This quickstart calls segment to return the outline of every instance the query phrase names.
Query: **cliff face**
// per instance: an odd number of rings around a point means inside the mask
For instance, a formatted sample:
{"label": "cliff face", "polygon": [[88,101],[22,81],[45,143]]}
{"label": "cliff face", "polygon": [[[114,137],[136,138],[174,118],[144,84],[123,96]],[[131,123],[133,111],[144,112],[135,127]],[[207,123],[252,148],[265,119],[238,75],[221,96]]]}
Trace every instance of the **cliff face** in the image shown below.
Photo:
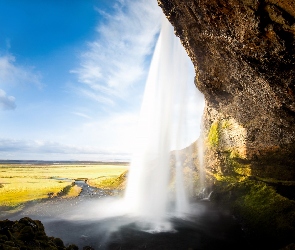
{"label": "cliff face", "polygon": [[195,83],[199,90],[204,93],[206,100],[206,106],[204,116],[204,134],[206,138],[213,123],[218,121],[218,140],[219,151],[235,149],[241,158],[255,162],[267,153],[273,153],[284,150],[283,160],[287,160],[286,164],[277,159],[281,169],[276,171],[272,165],[264,164],[263,169],[255,168],[251,169],[252,174],[262,177],[278,178],[286,180],[295,177],[295,167],[290,168],[289,164],[294,164],[295,150],[294,144],[295,140],[295,2],[291,0],[272,0],[268,1],[248,0],[233,0],[229,1],[217,0],[159,0],[159,4],[168,18],[175,28],[176,35],[180,37],[195,67],[196,74]]}
{"label": "cliff face", "polygon": [[215,185],[218,182],[236,184],[245,181],[254,181],[272,186],[278,194],[294,201],[295,183],[295,0],[158,0],[158,4],[174,27],[194,65],[196,74],[195,83],[199,90],[205,95],[206,103],[203,119],[203,136],[205,147],[205,160],[207,175],[207,182]]}

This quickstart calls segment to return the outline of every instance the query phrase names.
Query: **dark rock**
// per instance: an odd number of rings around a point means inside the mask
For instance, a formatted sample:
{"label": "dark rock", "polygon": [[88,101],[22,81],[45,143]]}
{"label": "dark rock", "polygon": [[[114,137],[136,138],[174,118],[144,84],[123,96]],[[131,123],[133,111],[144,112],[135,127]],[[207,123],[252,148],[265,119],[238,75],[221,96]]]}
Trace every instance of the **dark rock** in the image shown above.
{"label": "dark rock", "polygon": [[[196,86],[204,93],[206,100],[203,125],[203,132],[206,141],[211,127],[214,122],[224,122],[228,121],[232,124],[229,139],[222,130],[219,150],[236,149],[245,159],[253,160],[270,153],[284,151],[284,155],[278,155],[279,167],[283,179],[295,176],[295,167],[288,167],[295,164],[295,56],[295,2],[291,0],[270,1],[260,0],[233,0],[229,1],[219,0],[190,0],[186,1],[176,0],[159,0],[158,2],[169,20],[175,26],[175,32],[180,38],[195,67],[196,76],[195,81]],[[266,172],[257,170],[254,174],[277,178],[278,174],[271,171]],[[216,149],[208,149],[213,152]]]}
{"label": "dark rock", "polygon": [[84,249],[82,250],[93,250],[95,249],[90,246],[86,246],[82,248]]}
{"label": "dark rock", "polygon": [[174,27],[195,67],[195,84],[205,97],[206,103],[203,118],[201,141],[203,140],[205,152],[204,160],[207,174],[206,183],[215,189],[212,198],[231,207],[242,219],[245,226],[255,239],[268,239],[268,249],[278,249],[294,242],[295,237],[294,204],[295,172],[295,10],[295,0],[171,0],[158,0],[159,5],[168,19]]}
{"label": "dark rock", "polygon": [[33,220],[27,217],[23,217],[18,221],[12,221],[8,220],[0,221],[0,249],[27,250],[38,250],[42,249],[47,250],[78,250],[78,246],[72,245],[65,247],[63,242],[60,238],[48,237],[45,232],[43,224],[38,220]]}
{"label": "dark rock", "polygon": [[79,248],[75,245],[72,244],[67,247],[66,246],[66,250],[79,250]]}

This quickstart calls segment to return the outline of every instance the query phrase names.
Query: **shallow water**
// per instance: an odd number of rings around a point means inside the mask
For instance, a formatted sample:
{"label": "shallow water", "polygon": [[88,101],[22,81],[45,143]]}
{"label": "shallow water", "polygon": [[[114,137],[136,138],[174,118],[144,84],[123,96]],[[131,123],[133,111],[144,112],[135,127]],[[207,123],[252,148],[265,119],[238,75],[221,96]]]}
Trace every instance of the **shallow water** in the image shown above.
{"label": "shallow water", "polygon": [[28,207],[18,214],[7,219],[16,220],[28,215],[32,219],[40,219],[45,227],[47,235],[61,238],[65,244],[76,244],[81,249],[85,246],[91,246],[95,249],[129,249],[207,249],[249,249],[243,237],[243,232],[240,226],[231,214],[226,211],[218,209],[210,201],[199,201],[191,205],[191,212],[181,218],[169,217],[165,222],[159,223],[159,227],[155,227],[151,229],[149,221],[144,218],[137,218],[125,215],[119,199],[97,195],[95,196],[84,196],[73,199],[52,199],[45,202],[37,203]]}

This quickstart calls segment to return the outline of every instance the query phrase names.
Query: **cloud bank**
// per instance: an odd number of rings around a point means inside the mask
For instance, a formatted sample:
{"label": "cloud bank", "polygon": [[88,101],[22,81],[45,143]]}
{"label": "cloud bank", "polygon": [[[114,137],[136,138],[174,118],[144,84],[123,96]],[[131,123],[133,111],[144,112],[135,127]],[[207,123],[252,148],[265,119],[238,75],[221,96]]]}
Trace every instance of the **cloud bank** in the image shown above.
{"label": "cloud bank", "polygon": [[130,160],[130,155],[125,152],[104,150],[98,147],[83,146],[79,146],[59,143],[50,141],[30,140],[16,140],[10,139],[0,138],[0,159],[15,159],[13,156],[18,155],[18,159],[23,160],[35,159],[46,160],[50,160],[54,159],[59,160],[71,160],[69,159],[78,160],[103,160],[107,161],[118,160]]}

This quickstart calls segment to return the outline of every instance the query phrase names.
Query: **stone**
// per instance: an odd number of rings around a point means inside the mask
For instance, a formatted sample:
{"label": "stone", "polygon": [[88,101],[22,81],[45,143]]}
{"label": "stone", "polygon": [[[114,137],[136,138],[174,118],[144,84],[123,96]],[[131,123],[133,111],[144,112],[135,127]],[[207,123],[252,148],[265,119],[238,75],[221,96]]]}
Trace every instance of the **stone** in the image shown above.
{"label": "stone", "polygon": [[0,221],[0,249],[30,250],[37,250],[41,249],[48,250],[78,250],[77,246],[72,244],[67,247],[65,247],[63,242],[60,238],[48,237],[45,232],[43,224],[38,220],[33,220],[29,217],[25,217],[17,221],[12,221],[8,220]]}
{"label": "stone", "polygon": [[[212,197],[230,206],[241,218],[249,230],[255,232],[257,236],[270,237],[269,245],[276,244],[278,248],[294,243],[295,233],[294,227],[295,223],[294,213],[295,167],[295,1],[289,0],[158,0],[159,5],[168,19],[174,27],[175,33],[180,39],[194,65],[195,71],[195,86],[205,95],[205,108],[203,116],[201,139],[204,145],[204,159],[206,171],[206,184],[215,190]],[[264,214],[274,213],[269,222],[254,208],[252,213],[242,208],[253,206],[259,207],[263,205],[254,193],[269,195],[263,201],[267,209],[260,212]],[[259,224],[273,226],[266,234],[259,233]],[[285,216],[282,208],[288,209]],[[271,205],[277,208],[271,211]]]}

